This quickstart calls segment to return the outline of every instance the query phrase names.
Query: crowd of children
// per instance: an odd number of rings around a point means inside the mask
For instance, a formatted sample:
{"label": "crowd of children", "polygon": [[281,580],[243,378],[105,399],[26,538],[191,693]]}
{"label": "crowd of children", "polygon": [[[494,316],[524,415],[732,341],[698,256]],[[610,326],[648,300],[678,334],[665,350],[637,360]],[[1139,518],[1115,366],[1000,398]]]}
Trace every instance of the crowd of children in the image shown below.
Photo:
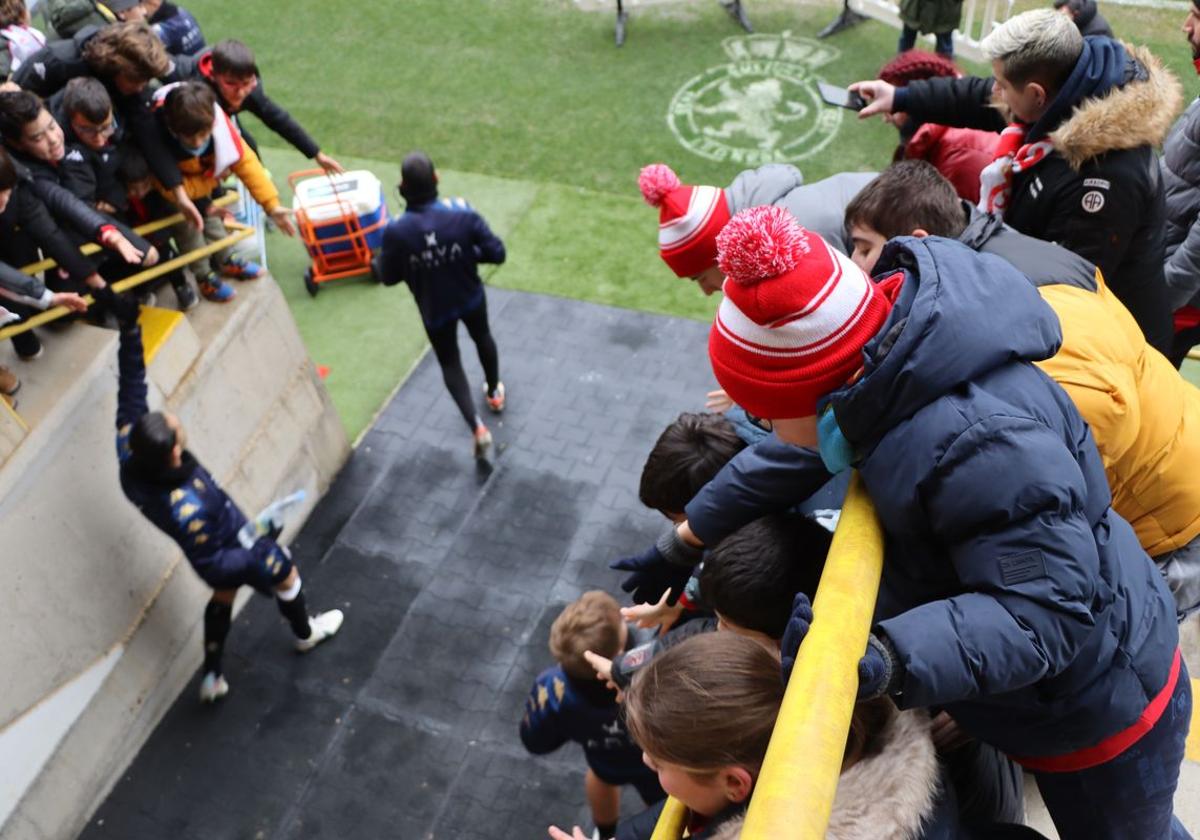
{"label": "crowd of children", "polygon": [[[883,577],[869,639],[858,666],[858,694],[827,837],[843,838],[1038,837],[1024,822],[1023,778],[1031,773],[1060,838],[1187,838],[1172,810],[1193,700],[1177,627],[1200,609],[1200,485],[1194,477],[1200,392],[1176,370],[1193,338],[1187,310],[1200,284],[1188,239],[1200,226],[1191,182],[1193,106],[1172,131],[1166,160],[1155,157],[1180,98],[1178,85],[1149,53],[1102,36],[1082,37],[1095,6],[1060,4],[1066,13],[1034,11],[1010,19],[985,40],[995,79],[965,77],[945,56],[905,52],[857,90],[901,131],[895,162],[882,172],[804,185],[796,169],[776,164],[740,174],[728,188],[685,184],[663,163],[645,167],[638,180],[644,199],[659,210],[659,254],[675,274],[722,298],[709,336],[708,357],[719,385],[708,404],[725,413],[683,414],[664,432],[645,463],[640,499],[672,522],[651,548],[612,563],[635,605],[605,614],[610,642],[593,645],[570,619],[595,592],[565,609],[552,649],[561,664],[537,679],[521,733],[552,715],[563,734],[582,709],[639,746],[662,789],[686,806],[688,837],[737,838],[793,666],[813,620],[811,604],[831,539],[812,501],[857,469],[885,532]],[[590,794],[596,837],[649,838],[661,804],[617,824]],[[1161,168],[1188,198],[1165,210]],[[1167,215],[1188,251],[1171,264]],[[1200,4],[1183,29],[1200,55]],[[560,636],[573,632],[600,690]],[[622,620],[661,631],[639,644]],[[550,827],[551,838],[587,838],[588,832]],[[1007,107],[1011,124],[988,104],[995,96]]]}
{"label": "crowd of children", "polygon": [[[282,233],[294,234],[290,216],[257,155],[257,145],[238,119],[242,110],[253,114],[329,172],[343,171],[282,107],[264,94],[253,52],[239,40],[222,40],[209,48],[197,20],[186,8],[159,0],[96,3],[91,0],[47,0],[44,10],[48,34],[36,27],[23,0],[0,3],[0,180],[0,227],[29,235],[0,237],[0,321],[17,322],[53,304],[85,310],[81,296],[164,260],[226,237],[230,211],[215,203],[229,174],[237,177]],[[192,309],[203,298],[224,303],[236,295],[228,279],[253,280],[263,273],[258,264],[224,250],[136,290],[144,303],[168,285],[180,310]],[[43,353],[39,338],[31,329],[12,338],[19,358],[30,361]],[[181,212],[185,221],[143,239],[133,226]],[[21,273],[21,267],[37,262],[39,250],[59,264],[42,281]],[[11,404],[21,382],[13,370],[0,367],[0,392]],[[93,258],[80,256],[76,247],[91,240],[105,248]],[[102,303],[86,313],[95,323],[113,322]]]}

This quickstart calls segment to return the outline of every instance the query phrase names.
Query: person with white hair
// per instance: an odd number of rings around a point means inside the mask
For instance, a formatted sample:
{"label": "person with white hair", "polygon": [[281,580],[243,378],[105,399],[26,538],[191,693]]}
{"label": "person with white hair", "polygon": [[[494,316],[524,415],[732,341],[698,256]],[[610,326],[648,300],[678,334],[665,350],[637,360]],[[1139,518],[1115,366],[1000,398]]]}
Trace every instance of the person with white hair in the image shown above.
{"label": "person with white hair", "polygon": [[1101,37],[1084,38],[1069,18],[1048,8],[1018,14],[992,32],[982,44],[992,63],[993,77],[934,78],[898,88],[877,79],[850,86],[869,102],[859,117],[899,112],[921,121],[999,131],[993,162],[981,172],[980,209],[1003,214],[1004,221],[1021,233],[1060,244],[1096,264],[1110,288],[1134,316],[1150,344],[1166,354],[1172,342],[1171,308],[1163,270],[1165,209],[1163,185],[1153,148],[1161,143],[1182,99],[1179,83],[1148,50]]}

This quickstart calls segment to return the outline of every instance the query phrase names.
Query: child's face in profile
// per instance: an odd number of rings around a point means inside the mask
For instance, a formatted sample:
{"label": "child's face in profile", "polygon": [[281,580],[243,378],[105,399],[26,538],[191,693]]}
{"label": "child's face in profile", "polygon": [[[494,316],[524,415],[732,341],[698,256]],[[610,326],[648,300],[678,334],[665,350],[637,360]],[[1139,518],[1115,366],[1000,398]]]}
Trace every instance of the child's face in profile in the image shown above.
{"label": "child's face in profile", "polygon": [[212,134],[211,130],[205,130],[200,132],[185,134],[177,134],[175,135],[180,143],[186,150],[194,155],[201,155],[207,150]]}
{"label": "child's face in profile", "polygon": [[743,801],[749,796],[753,781],[748,771],[740,767],[726,767],[710,772],[692,771],[680,765],[653,757],[648,752],[643,752],[643,763],[657,773],[659,782],[664,791],[682,803],[694,813],[707,817],[715,816],[731,804]]}

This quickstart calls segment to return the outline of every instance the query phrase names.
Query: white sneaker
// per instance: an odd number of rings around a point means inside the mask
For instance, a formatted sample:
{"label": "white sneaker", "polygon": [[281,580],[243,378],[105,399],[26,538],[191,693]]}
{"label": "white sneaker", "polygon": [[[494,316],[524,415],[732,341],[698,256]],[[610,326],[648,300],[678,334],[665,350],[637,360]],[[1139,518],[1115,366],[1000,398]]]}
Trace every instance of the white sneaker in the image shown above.
{"label": "white sneaker", "polygon": [[295,639],[295,646],[297,651],[303,653],[309,651],[325,640],[336,634],[343,622],[344,616],[341,610],[333,609],[310,617],[310,636],[306,639]]}
{"label": "white sneaker", "polygon": [[229,685],[224,676],[210,672],[204,675],[200,688],[200,699],[202,703],[214,703],[225,696],[229,690]]}

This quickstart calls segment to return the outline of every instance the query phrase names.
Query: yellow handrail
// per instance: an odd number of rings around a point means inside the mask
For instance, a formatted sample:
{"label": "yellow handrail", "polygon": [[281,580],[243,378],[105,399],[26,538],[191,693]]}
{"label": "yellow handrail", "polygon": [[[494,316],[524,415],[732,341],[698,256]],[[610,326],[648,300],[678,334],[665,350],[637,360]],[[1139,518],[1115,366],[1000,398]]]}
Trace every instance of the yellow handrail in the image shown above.
{"label": "yellow handrail", "polygon": [[[741,835],[742,840],[819,840],[825,836],[840,773],[857,691],[857,664],[866,648],[882,573],[883,536],[875,511],[857,472],[852,478],[814,602],[814,621],[798,655]],[[652,840],[676,840],[682,836],[682,805],[669,798]]]}
{"label": "yellow handrail", "polygon": [[[255,228],[234,222],[226,222],[226,227],[233,231],[230,235],[167,261],[155,265],[127,278],[112,284],[112,289],[117,292],[121,292],[161,276],[234,244],[254,234]],[[17,324],[0,329],[0,341],[70,314],[70,310],[65,307],[53,307]],[[95,301],[91,295],[87,295],[83,297],[89,306]]]}
{"label": "yellow handrail", "polygon": [[[142,235],[153,233],[170,226],[185,221],[181,212],[157,220],[149,222],[134,228],[135,232]],[[39,273],[56,267],[57,263],[52,259],[46,259],[24,266],[20,270],[27,274]],[[224,207],[237,202],[238,194],[230,192],[214,200],[211,205],[218,207]],[[102,248],[98,244],[89,242],[81,245],[79,250],[83,255],[88,256],[99,252]]]}

